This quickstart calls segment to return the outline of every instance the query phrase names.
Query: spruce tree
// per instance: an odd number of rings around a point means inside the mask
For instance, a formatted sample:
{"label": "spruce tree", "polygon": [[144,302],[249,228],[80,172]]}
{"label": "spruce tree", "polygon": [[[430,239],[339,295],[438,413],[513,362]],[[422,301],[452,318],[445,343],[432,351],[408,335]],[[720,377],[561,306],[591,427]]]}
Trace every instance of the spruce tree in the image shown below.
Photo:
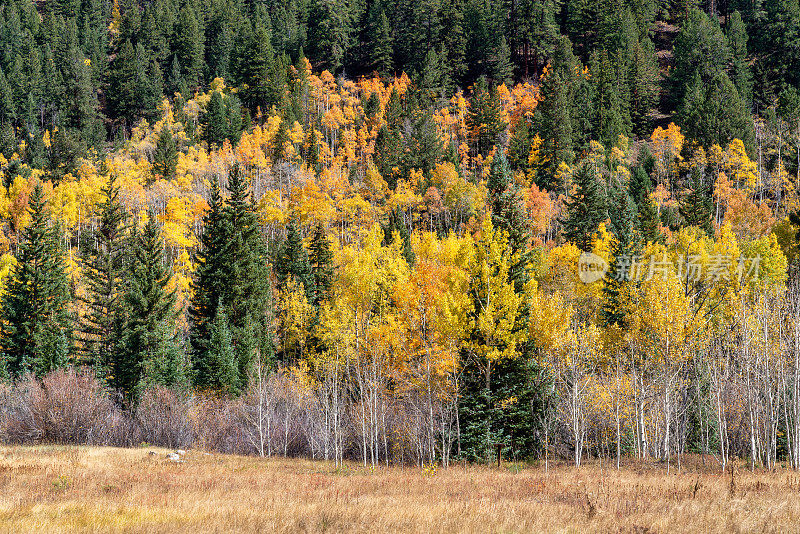
{"label": "spruce tree", "polygon": [[527,242],[530,235],[530,225],[524,209],[520,202],[521,198],[517,186],[513,182],[510,167],[502,147],[498,147],[494,155],[487,185],[493,227],[507,232],[509,244],[515,252],[525,251],[527,247]]}
{"label": "spruce tree", "polygon": [[562,184],[558,184],[557,175],[561,163],[571,164],[574,158],[573,130],[568,90],[557,70],[547,73],[542,82],[541,91],[544,100],[536,107],[535,117],[536,129],[542,141],[539,160],[537,164],[537,185],[548,190],[557,190]]}
{"label": "spruce tree", "polygon": [[643,244],[661,241],[660,224],[658,213],[649,196],[652,191],[652,183],[649,176],[645,170],[640,164],[632,169],[631,178],[629,184],[629,195],[636,204],[637,218],[637,230]]}
{"label": "spruce tree", "polygon": [[130,127],[137,117],[139,110],[139,97],[136,93],[137,65],[135,50],[130,41],[124,41],[110,65],[109,74],[109,88],[108,95],[109,107],[113,117],[120,118],[125,126]]}
{"label": "spruce tree", "polygon": [[502,118],[502,106],[495,85],[490,86],[485,78],[481,78],[475,85],[473,97],[466,120],[467,126],[480,154],[485,157],[497,142],[499,137],[505,130],[507,125]]}
{"label": "spruce tree", "polygon": [[384,233],[383,246],[389,246],[395,241],[395,237],[399,237],[403,247],[403,255],[408,265],[413,266],[416,259],[411,243],[411,234],[405,220],[402,212],[399,207],[393,211],[389,211],[388,220],[386,224],[382,224],[382,228]]}
{"label": "spruce tree", "polygon": [[749,108],[752,101],[753,81],[752,74],[749,63],[748,50],[748,36],[746,28],[739,11],[734,11],[728,19],[726,31],[732,59],[730,69],[730,77],[736,87],[737,91],[747,107]]}
{"label": "spruce tree", "polygon": [[124,363],[120,361],[120,343],[121,329],[124,319],[123,294],[124,274],[127,246],[127,215],[118,198],[119,192],[113,174],[109,174],[107,181],[101,191],[104,200],[96,207],[97,226],[93,231],[85,233],[80,255],[85,289],[80,301],[85,307],[85,313],[80,317],[79,334],[81,363],[93,366],[100,375],[109,379],[110,384],[116,387],[122,387],[121,379],[125,372]]}
{"label": "spruce tree", "polygon": [[508,85],[513,82],[514,70],[514,65],[511,59],[511,51],[505,38],[502,34],[497,44],[488,56],[489,68],[489,72],[490,76],[495,83]]}
{"label": "spruce tree", "polygon": [[375,41],[375,45],[371,53],[375,70],[381,75],[385,77],[390,77],[393,73],[393,41],[391,29],[388,18],[383,10],[381,10],[376,30]]}
{"label": "spruce tree", "polygon": [[603,304],[599,316],[602,323],[608,326],[615,325],[621,328],[625,327],[625,316],[624,291],[633,274],[630,267],[639,248],[638,237],[635,230],[637,217],[635,204],[633,200],[625,189],[620,189],[616,194],[610,211],[615,215],[611,218],[611,229],[614,235],[611,251],[612,258],[610,266],[603,281]]}
{"label": "spruce tree", "polygon": [[709,184],[704,184],[704,182],[701,170],[697,168],[693,168],[691,174],[690,189],[681,197],[679,207],[679,213],[683,219],[685,226],[692,226],[697,227],[704,231],[709,236],[714,236],[714,231],[712,222],[713,216],[713,200]]}
{"label": "spruce tree", "polygon": [[200,243],[195,258],[197,268],[192,284],[193,296],[189,310],[190,329],[190,340],[193,368],[193,378],[195,385],[201,388],[218,388],[223,386],[216,381],[216,370],[207,355],[212,348],[211,343],[211,325],[215,318],[226,287],[226,256],[229,245],[228,238],[231,233],[224,212],[224,205],[218,179],[215,175],[212,180],[209,202],[209,209],[203,219],[203,231],[199,238]]}
{"label": "spruce tree", "polygon": [[530,153],[532,146],[532,137],[531,124],[525,116],[517,118],[512,124],[507,158],[510,165],[513,170],[520,170],[525,172],[530,168],[529,161]]}
{"label": "spruce tree", "polygon": [[261,230],[257,208],[252,199],[248,181],[237,164],[230,169],[228,182],[229,199],[224,210],[230,231],[227,267],[227,299],[225,303],[231,333],[234,337],[234,349],[237,365],[239,386],[244,388],[253,358],[257,356],[264,357],[272,351],[268,319],[271,306],[271,292],[265,240]]}
{"label": "spruce tree", "polygon": [[5,359],[7,371],[12,377],[19,377],[28,372],[41,376],[67,363],[71,342],[71,322],[68,310],[69,302],[69,292],[64,254],[60,244],[61,240],[60,229],[50,218],[42,186],[37,182],[29,200],[30,224],[21,232],[21,241],[16,256],[17,262],[12,269],[2,300],[0,315],[0,353]]}
{"label": "spruce tree", "polygon": [[164,179],[168,180],[174,177],[178,161],[178,150],[170,127],[165,123],[162,127],[158,137],[153,158],[153,169],[154,173]]}
{"label": "spruce tree", "polygon": [[209,330],[209,338],[208,351],[203,355],[207,363],[208,375],[205,380],[207,386],[233,395],[240,393],[239,375],[237,363],[233,347],[233,337],[230,330],[228,319],[225,309],[221,307],[211,323]]}
{"label": "spruce tree", "polygon": [[313,295],[314,289],[314,285],[311,273],[311,267],[308,254],[303,244],[298,224],[295,220],[292,220],[287,227],[287,233],[275,263],[275,271],[279,282],[283,287],[290,278],[293,278],[297,284],[302,284],[307,295]]}
{"label": "spruce tree", "polygon": [[210,98],[206,114],[206,121],[205,138],[209,144],[222,145],[223,141],[228,137],[229,132],[228,117],[222,95],[219,91],[214,91]]}
{"label": "spruce tree", "polygon": [[239,81],[247,86],[242,92],[242,100],[253,113],[260,107],[265,110],[273,103],[268,101],[270,77],[274,66],[275,57],[269,34],[266,29],[259,25],[249,37],[246,47],[241,52],[239,71]]}
{"label": "spruce tree", "polygon": [[183,78],[191,90],[198,87],[203,80],[202,74],[204,63],[204,46],[205,40],[202,35],[198,19],[191,4],[186,4],[180,9],[173,39],[176,55],[182,67]]}
{"label": "spruce tree", "polygon": [[120,376],[116,379],[127,399],[135,399],[142,390],[153,385],[173,386],[184,381],[184,373],[176,332],[176,324],[180,311],[176,306],[176,291],[170,288],[171,274],[165,263],[163,241],[155,213],[150,212],[144,229],[134,229],[131,241],[130,261],[126,270],[127,283],[124,298],[126,317],[122,338]]}
{"label": "spruce tree", "polygon": [[322,223],[318,223],[315,227],[311,237],[311,241],[309,247],[309,261],[311,269],[311,275],[313,282],[313,288],[312,303],[318,306],[327,299],[333,282],[334,269],[333,262],[333,254],[330,249],[330,242],[325,229]]}
{"label": "spruce tree", "polygon": [[566,211],[566,217],[560,220],[565,239],[573,243],[581,250],[585,252],[591,252],[599,224],[607,219],[605,195],[593,164],[586,162],[579,167],[574,176],[575,188],[569,195],[565,205]]}

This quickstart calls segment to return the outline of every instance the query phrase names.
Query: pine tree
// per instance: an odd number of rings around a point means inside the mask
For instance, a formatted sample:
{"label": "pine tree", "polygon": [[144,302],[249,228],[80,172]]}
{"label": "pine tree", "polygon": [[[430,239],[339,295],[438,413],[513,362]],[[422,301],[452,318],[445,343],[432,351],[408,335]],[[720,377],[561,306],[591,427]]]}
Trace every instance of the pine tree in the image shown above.
{"label": "pine tree", "polygon": [[631,178],[629,185],[629,194],[636,204],[637,218],[637,230],[643,244],[661,241],[660,224],[658,213],[649,196],[652,191],[652,183],[649,176],[642,166],[638,165],[632,169]]}
{"label": "pine tree", "polygon": [[423,64],[423,68],[419,80],[419,84],[421,88],[431,93],[431,95],[437,95],[441,93],[445,87],[449,85],[446,74],[446,67],[443,63],[441,57],[433,47],[426,54]]}
{"label": "pine tree", "polygon": [[343,0],[314,0],[309,3],[309,19],[308,24],[309,46],[310,56],[318,63],[324,64],[329,71],[336,73],[345,65],[345,59],[352,45],[357,6]]}
{"label": "pine tree", "polygon": [[389,212],[386,224],[382,224],[382,228],[384,233],[383,245],[388,246],[394,243],[396,237],[399,237],[403,247],[403,255],[408,265],[413,266],[416,259],[411,243],[411,233],[405,221],[402,211],[398,208]]}
{"label": "pine tree", "polygon": [[718,23],[710,18],[703,12],[697,9],[692,9],[675,40],[674,45],[675,65],[671,72],[671,76],[673,88],[670,95],[676,103],[681,102],[695,75],[699,76],[702,83],[707,84],[714,78],[724,71],[729,61],[730,53],[727,41]]}
{"label": "pine tree", "polygon": [[71,323],[68,310],[69,294],[64,255],[60,243],[60,228],[51,220],[41,184],[37,183],[29,200],[30,223],[22,232],[22,237],[16,257],[18,262],[12,269],[2,301],[0,329],[0,352],[5,358],[8,373],[13,377],[19,377],[28,372],[41,376],[67,363],[71,340]]}
{"label": "pine tree", "polygon": [[228,117],[222,95],[219,91],[213,92],[209,101],[206,116],[206,121],[205,138],[209,144],[222,145],[223,141],[228,137],[229,131]]}
{"label": "pine tree", "polygon": [[566,216],[561,222],[565,239],[573,243],[581,250],[585,252],[591,252],[593,247],[596,232],[600,223],[606,220],[607,214],[605,196],[594,166],[590,163],[583,163],[574,174],[575,188],[569,195],[565,204]]}
{"label": "pine tree", "polygon": [[686,226],[692,226],[697,227],[704,231],[709,236],[714,236],[714,231],[712,222],[714,206],[710,188],[710,183],[705,185],[702,174],[699,168],[693,168],[691,174],[690,190],[681,197],[679,207],[679,212]]}
{"label": "pine tree", "polygon": [[205,40],[202,35],[198,19],[190,4],[186,4],[180,10],[173,38],[176,54],[182,68],[182,77],[190,88],[198,87],[203,81],[202,71],[204,64],[204,46]]}
{"label": "pine tree", "polygon": [[13,92],[2,69],[0,69],[0,121],[4,122],[12,122],[15,118],[15,109],[13,101]]}
{"label": "pine tree", "polygon": [[147,222],[142,230],[134,229],[131,241],[130,261],[126,271],[127,282],[124,297],[126,316],[122,339],[121,375],[116,378],[127,399],[135,400],[143,389],[155,385],[173,386],[182,383],[185,379],[176,332],[176,323],[180,310],[176,308],[176,295],[174,289],[169,289],[172,274],[165,265],[164,247],[155,213],[149,212]]}
{"label": "pine tree", "polygon": [[192,301],[189,309],[191,354],[192,358],[194,385],[202,389],[218,389],[226,386],[218,382],[218,371],[213,360],[208,355],[214,348],[211,342],[211,326],[217,317],[217,313],[225,294],[227,279],[227,256],[229,245],[228,239],[231,233],[224,211],[224,202],[222,198],[218,178],[214,176],[211,186],[208,210],[203,219],[203,230],[195,259],[197,267],[192,284]]}
{"label": "pine tree", "polygon": [[204,386],[229,393],[234,395],[240,392],[238,369],[233,347],[233,337],[231,333],[225,308],[220,308],[210,326],[208,350],[204,357],[207,362],[208,375],[204,380]]}
{"label": "pine tree", "polygon": [[95,230],[84,234],[84,243],[79,253],[84,275],[85,295],[80,299],[86,307],[86,313],[80,318],[79,353],[84,364],[93,366],[100,375],[109,379],[110,384],[116,387],[123,387],[124,363],[119,360],[121,328],[124,320],[123,290],[127,245],[127,215],[119,201],[119,189],[115,184],[115,177],[111,173],[101,191],[103,200],[96,208],[97,226]]}
{"label": "pine tree", "polygon": [[248,39],[247,47],[241,51],[239,71],[239,77],[240,83],[247,85],[242,92],[243,103],[254,113],[259,107],[265,110],[274,103],[268,101],[270,77],[274,67],[275,55],[271,42],[269,33],[263,27],[258,26]]}
{"label": "pine tree", "polygon": [[621,97],[618,86],[619,73],[614,68],[606,51],[604,49],[591,67],[596,103],[595,123],[594,130],[598,139],[607,147],[613,146],[621,135],[630,136],[631,123],[625,99]]}
{"label": "pine tree", "polygon": [[493,158],[491,169],[487,182],[487,187],[489,194],[489,206],[491,210],[492,223],[495,228],[505,231],[508,235],[509,244],[515,252],[525,251],[527,247],[527,242],[530,236],[529,228],[530,224],[527,218],[524,207],[520,203],[521,198],[517,187],[512,180],[511,170],[502,147],[498,147]]}
{"label": "pine tree", "polygon": [[472,137],[477,147],[479,153],[485,157],[497,142],[499,137],[505,130],[507,126],[502,117],[502,106],[496,88],[488,85],[487,80],[483,78],[476,82],[473,98],[471,102],[466,121]]}
{"label": "pine tree", "polygon": [[240,387],[245,389],[251,365],[255,357],[263,358],[272,353],[271,325],[269,321],[272,303],[266,245],[261,229],[257,207],[253,201],[248,179],[242,174],[238,165],[234,165],[229,172],[228,187],[230,195],[226,209],[226,216],[232,229],[229,276],[229,301],[226,307],[234,340],[234,346]]}
{"label": "pine tree", "polygon": [[543,79],[541,89],[543,100],[536,108],[535,117],[536,128],[542,141],[540,149],[540,159],[537,163],[537,186],[553,191],[559,186],[557,178],[558,169],[561,163],[571,164],[574,158],[573,132],[569,96],[566,85],[557,71],[551,71]]}
{"label": "pine tree", "polygon": [[748,50],[748,36],[746,28],[739,11],[734,11],[730,16],[727,23],[727,37],[732,59],[730,69],[730,76],[740,96],[748,108],[752,102],[753,80],[752,74],[749,63]]}
{"label": "pine tree", "polygon": [[276,163],[284,158],[286,151],[286,145],[290,140],[288,126],[285,120],[281,120],[277,131],[272,141],[272,161]]}
{"label": "pine tree", "polygon": [[376,34],[374,39],[375,44],[371,52],[374,68],[381,76],[388,77],[393,74],[393,41],[391,29],[388,18],[383,10],[381,10],[376,30]]}
{"label": "pine tree", "polygon": [[645,37],[635,46],[629,77],[631,86],[630,95],[630,110],[634,131],[638,135],[644,136],[651,131],[650,116],[651,110],[658,104],[659,90],[659,66],[654,44],[649,38]]}
{"label": "pine tree", "polygon": [[616,195],[610,212],[614,214],[611,220],[611,229],[614,235],[611,253],[613,258],[608,271],[603,281],[603,305],[599,315],[601,322],[607,326],[615,325],[624,329],[626,312],[624,302],[624,291],[633,274],[630,267],[639,248],[638,237],[635,231],[637,217],[636,208],[633,200],[625,189],[620,189]]}
{"label": "pine tree", "polygon": [[713,145],[726,146],[733,139],[741,139],[750,153],[754,152],[755,136],[750,113],[727,74],[723,72],[702,87],[699,77],[695,77],[693,86],[687,93],[684,105],[679,111],[680,124],[687,138],[707,148]]}
{"label": "pine tree", "polygon": [[488,56],[489,70],[490,77],[498,84],[509,84],[513,81],[514,69],[514,65],[511,59],[511,51],[505,38],[502,34],[497,44]]}
{"label": "pine tree", "polygon": [[532,146],[532,136],[531,125],[529,121],[526,117],[519,117],[512,123],[511,132],[507,158],[510,165],[513,170],[519,170],[526,172],[530,168],[529,161],[530,153]]}
{"label": "pine tree", "polygon": [[403,160],[403,175],[407,176],[413,168],[421,171],[427,176],[440,160],[442,152],[442,145],[436,124],[431,114],[424,112],[419,112],[412,122],[411,132],[406,141],[406,148]]}
{"label": "pine tree", "polygon": [[309,260],[311,271],[311,277],[313,281],[313,293],[311,301],[314,305],[318,306],[327,299],[333,283],[334,270],[333,261],[333,254],[330,249],[330,242],[325,229],[322,223],[318,223],[313,231],[309,248]]}
{"label": "pine tree", "polygon": [[280,284],[285,285],[289,278],[293,278],[297,284],[302,284],[307,295],[313,295],[314,289],[311,266],[308,254],[303,244],[298,224],[295,220],[292,220],[287,227],[287,235],[282,245],[277,259],[275,263],[275,270]]}
{"label": "pine tree", "polygon": [[232,146],[234,146],[239,142],[243,128],[241,104],[238,98],[230,94],[226,99],[226,111],[227,115],[226,119],[228,128],[226,134],[227,139],[229,140]]}
{"label": "pine tree", "polygon": [[137,61],[134,47],[130,41],[125,41],[122,45],[111,63],[109,71],[109,85],[108,98],[112,116],[122,119],[126,126],[130,126],[135,120],[139,110],[139,96],[136,92],[135,82],[137,78]]}
{"label": "pine tree", "polygon": [[162,127],[158,137],[153,158],[153,168],[154,174],[158,175],[163,179],[169,180],[173,178],[175,174],[178,162],[178,150],[170,127],[165,123]]}

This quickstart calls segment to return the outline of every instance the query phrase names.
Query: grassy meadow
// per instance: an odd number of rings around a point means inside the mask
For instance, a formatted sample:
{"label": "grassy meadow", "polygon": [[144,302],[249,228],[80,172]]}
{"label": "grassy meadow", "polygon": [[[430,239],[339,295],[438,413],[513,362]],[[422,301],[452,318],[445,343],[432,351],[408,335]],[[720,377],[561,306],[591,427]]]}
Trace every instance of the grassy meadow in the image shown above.
{"label": "grassy meadow", "polygon": [[218,455],[189,450],[181,464],[167,459],[168,450],[147,448],[129,449],[43,446],[35,447],[0,447],[0,532],[252,532],[599,532],[640,533],[719,532],[800,532],[800,476],[788,471],[750,473],[742,464],[732,475],[704,470],[698,461],[685,463],[683,472],[668,472],[657,464],[629,464],[619,471],[597,463],[577,469],[566,465],[551,466],[549,470],[507,464],[499,468],[467,466],[433,470],[399,467],[371,469],[350,463],[340,468],[325,462]]}

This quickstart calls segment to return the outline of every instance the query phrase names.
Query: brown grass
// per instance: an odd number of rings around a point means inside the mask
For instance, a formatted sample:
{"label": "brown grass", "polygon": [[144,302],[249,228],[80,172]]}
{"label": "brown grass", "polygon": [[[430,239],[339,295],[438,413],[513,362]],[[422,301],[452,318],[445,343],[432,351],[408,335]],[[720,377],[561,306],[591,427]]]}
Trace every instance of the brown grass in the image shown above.
{"label": "brown grass", "polygon": [[189,451],[183,464],[167,461],[166,450],[44,446],[36,447],[0,447],[0,532],[122,531],[127,532],[390,532],[617,532],[625,533],[738,532],[783,532],[800,530],[800,476],[789,472],[751,473],[740,466],[731,484],[731,474],[687,472],[667,476],[665,470],[655,465],[631,465],[618,472],[594,465],[579,469],[560,465],[545,473],[543,469],[506,466],[500,468],[460,467],[432,472],[413,468],[368,469],[351,464],[339,470],[325,462],[228,456]]}

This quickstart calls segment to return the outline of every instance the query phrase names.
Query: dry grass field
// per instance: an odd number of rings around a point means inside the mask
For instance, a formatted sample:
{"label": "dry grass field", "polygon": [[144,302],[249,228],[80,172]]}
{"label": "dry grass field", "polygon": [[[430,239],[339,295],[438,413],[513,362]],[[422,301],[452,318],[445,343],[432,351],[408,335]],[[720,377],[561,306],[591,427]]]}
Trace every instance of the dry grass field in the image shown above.
{"label": "dry grass field", "polygon": [[687,471],[668,475],[659,465],[631,465],[619,472],[593,465],[576,469],[562,465],[548,470],[507,465],[500,468],[460,467],[432,472],[412,468],[366,469],[353,464],[339,470],[324,462],[227,456],[188,451],[183,464],[167,460],[166,450],[44,446],[40,447],[0,447],[0,531],[7,532],[239,532],[614,532],[626,533],[739,532],[800,532],[800,476],[789,472],[751,473],[742,466],[733,476]]}

